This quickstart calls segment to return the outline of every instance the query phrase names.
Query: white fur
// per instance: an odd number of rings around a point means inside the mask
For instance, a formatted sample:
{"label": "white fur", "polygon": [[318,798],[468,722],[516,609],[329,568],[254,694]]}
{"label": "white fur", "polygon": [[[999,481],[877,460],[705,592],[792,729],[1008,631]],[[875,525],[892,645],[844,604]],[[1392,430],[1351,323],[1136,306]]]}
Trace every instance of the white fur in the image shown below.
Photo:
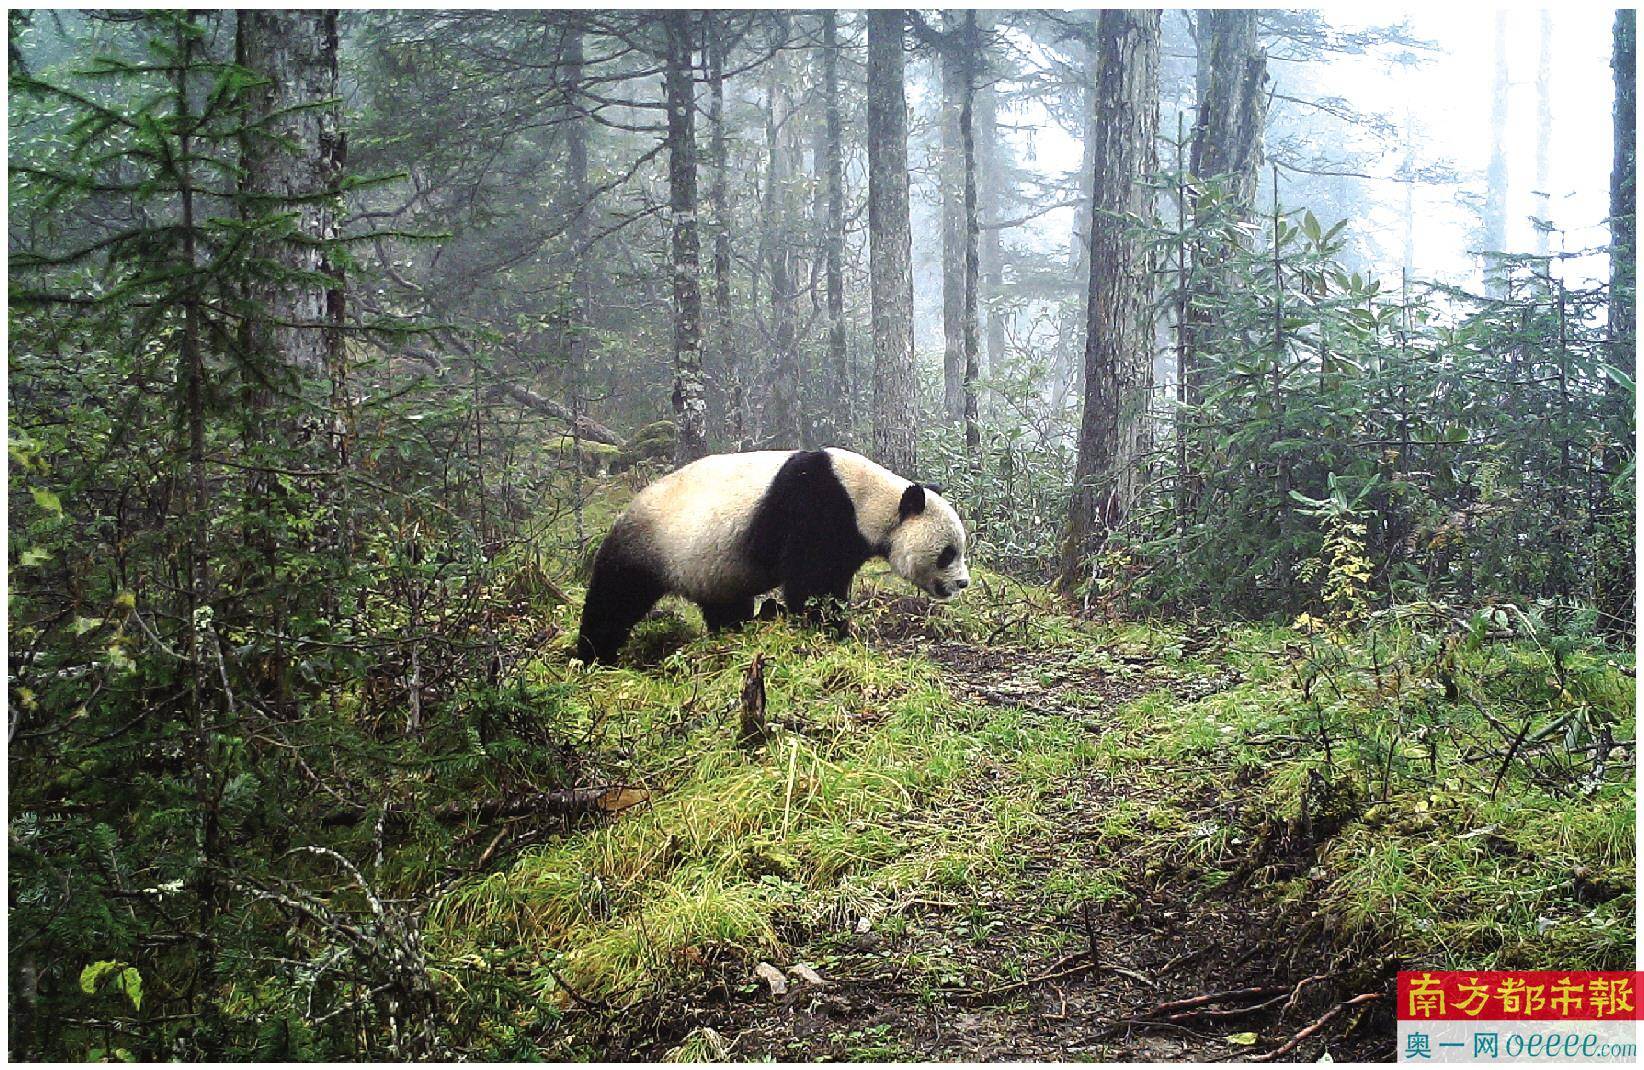
{"label": "white fur", "polygon": [[[612,530],[647,547],[657,558],[671,592],[699,601],[723,601],[762,594],[774,585],[770,577],[754,574],[740,547],[759,501],[793,451],[761,451],[714,455],[697,460],[651,484],[638,494]],[[940,495],[926,489],[926,510],[902,522],[899,517],[900,500],[911,482],[854,452],[829,448],[833,469],[856,508],[858,530],[872,547],[888,546],[890,566],[898,575],[939,598],[949,598],[969,582],[965,561],[965,530],[956,512]],[[950,567],[937,569],[934,562],[945,546],[952,544],[959,551]]]}
{"label": "white fur", "polygon": [[739,547],[759,501],[792,451],[759,451],[744,453],[712,455],[693,462],[646,487],[629,506],[619,524],[626,524],[657,555],[672,592],[703,602],[758,595],[772,586],[750,571]]}
{"label": "white fur", "polygon": [[[927,488],[925,494],[925,510],[903,521],[899,515],[901,499],[912,482],[857,453],[829,447],[834,469],[856,506],[859,530],[872,546],[889,545],[888,560],[895,574],[944,601],[970,583],[966,561],[966,533],[958,514],[941,495]],[[945,546],[952,544],[958,551],[951,565],[940,570],[934,564]]]}

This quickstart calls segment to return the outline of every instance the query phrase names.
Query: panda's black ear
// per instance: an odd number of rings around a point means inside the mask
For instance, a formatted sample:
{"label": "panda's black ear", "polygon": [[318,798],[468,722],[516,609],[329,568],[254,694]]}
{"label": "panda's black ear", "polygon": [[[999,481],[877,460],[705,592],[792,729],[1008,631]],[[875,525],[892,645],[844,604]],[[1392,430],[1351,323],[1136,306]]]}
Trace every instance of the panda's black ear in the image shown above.
{"label": "panda's black ear", "polygon": [[944,493],[944,486],[939,483],[926,483],[925,485],[930,491],[939,495]]}
{"label": "panda's black ear", "polygon": [[925,488],[918,483],[914,483],[907,488],[901,498],[899,508],[899,519],[905,520],[924,511],[926,505],[925,496]]}

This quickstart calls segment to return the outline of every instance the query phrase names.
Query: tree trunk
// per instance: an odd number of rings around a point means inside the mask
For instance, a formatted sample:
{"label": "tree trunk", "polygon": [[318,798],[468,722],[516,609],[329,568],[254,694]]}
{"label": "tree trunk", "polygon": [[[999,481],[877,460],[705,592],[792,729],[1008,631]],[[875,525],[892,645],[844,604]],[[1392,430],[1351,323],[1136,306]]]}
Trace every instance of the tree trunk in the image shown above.
{"label": "tree trunk", "polygon": [[572,470],[573,519],[579,554],[586,543],[583,510],[583,465],[580,427],[582,379],[586,363],[591,295],[588,246],[590,213],[588,181],[587,129],[579,97],[583,77],[584,51],[581,27],[568,31],[565,47],[566,141],[567,193],[572,211],[566,238],[571,262],[571,288],[566,336],[566,392],[572,443]]}
{"label": "tree trunk", "polygon": [[332,242],[338,237],[338,211],[345,145],[341,123],[336,10],[253,10],[240,12],[236,22],[236,60],[264,80],[247,92],[247,132],[242,142],[242,190],[253,217],[291,216],[287,229],[269,227],[259,245],[259,256],[277,268],[248,283],[247,297],[265,316],[247,327],[248,355],[293,374],[298,386],[312,380],[328,382],[331,407],[330,446],[339,464],[346,464],[346,386],[342,338],[343,298],[340,268],[332,262]]}
{"label": "tree trunk", "polygon": [[[1613,116],[1614,144],[1610,192],[1610,285],[1608,324],[1611,364],[1629,379],[1636,381],[1636,11],[1618,10],[1614,26],[1612,65],[1615,91]],[[1611,638],[1630,644],[1635,633],[1635,582],[1636,538],[1635,491],[1605,495],[1608,503],[1599,559],[1601,563],[1595,593],[1601,627]],[[1603,467],[1606,480],[1613,483],[1632,457],[1636,418],[1632,393],[1613,381],[1608,388],[1610,444],[1604,452]]]}
{"label": "tree trunk", "polygon": [[[794,248],[797,237],[793,226],[791,162],[788,144],[790,129],[789,70],[785,53],[778,51],[769,63],[765,133],[767,153],[766,230],[767,269],[769,273],[773,360],[762,428],[771,445],[780,449],[798,449],[804,445],[799,358],[796,341]],[[787,39],[786,18],[780,20],[780,39]]]}
{"label": "tree trunk", "polygon": [[[303,450],[309,459],[298,464],[326,472],[310,485],[321,507],[310,550],[330,556],[345,569],[353,547],[349,511],[336,507],[347,499],[341,476],[349,463],[351,408],[342,330],[344,315],[343,271],[335,258],[346,142],[341,123],[336,10],[246,10],[235,18],[235,60],[259,79],[245,91],[244,127],[240,140],[239,208],[261,267],[242,284],[247,307],[257,310],[242,323],[243,362],[255,383],[247,402],[258,411],[271,403],[277,386],[303,400],[250,422],[252,441],[280,442]],[[290,590],[274,577],[278,547],[266,528],[251,535],[279,609],[288,610],[285,599],[316,594],[321,609],[329,613],[336,592],[329,586],[314,592]],[[247,472],[246,498],[264,510],[273,509],[286,492],[271,472]],[[276,643],[276,661],[283,661],[283,643]]]}
{"label": "tree trunk", "polygon": [[868,11],[868,138],[870,269],[874,350],[872,450],[876,460],[897,472],[908,473],[915,471],[917,415],[916,380],[913,341],[913,306],[903,42],[904,11],[892,9]]}
{"label": "tree trunk", "polygon": [[1610,227],[1611,231],[1609,329],[1613,364],[1631,379],[1636,372],[1636,10],[1618,10],[1614,30],[1613,66],[1615,90],[1613,117],[1614,141],[1612,173],[1610,183]]}
{"label": "tree trunk", "polygon": [[707,454],[705,385],[702,366],[696,166],[692,53],[693,37],[690,12],[675,10],[663,15],[666,44],[665,90],[668,119],[669,181],[672,234],[674,386],[672,399],[677,425],[676,464],[684,465]]}
{"label": "tree trunk", "polygon": [[1491,153],[1487,171],[1487,185],[1482,237],[1486,293],[1497,298],[1505,296],[1505,283],[1498,255],[1506,249],[1508,170],[1506,147],[1509,98],[1509,73],[1507,55],[1507,33],[1508,13],[1506,9],[1497,9],[1494,36],[1494,77],[1491,114]]}
{"label": "tree trunk", "polygon": [[974,128],[976,85],[979,76],[980,52],[975,10],[964,14],[959,45],[960,106],[959,125],[963,187],[962,212],[964,240],[963,259],[962,326],[963,363],[962,372],[962,408],[967,459],[974,468],[979,465],[980,439],[977,387],[978,374],[979,234],[977,176],[977,159]]}
{"label": "tree trunk", "polygon": [[730,220],[727,189],[727,144],[724,115],[724,83],[725,47],[721,12],[706,12],[706,59],[710,92],[709,116],[712,128],[710,147],[712,175],[710,195],[714,229],[713,251],[714,311],[711,333],[717,364],[721,371],[724,399],[723,438],[728,449],[735,451],[747,448],[747,399],[740,359],[732,333]]}
{"label": "tree trunk", "polygon": [[1063,550],[1061,585],[1071,591],[1083,577],[1086,562],[1129,511],[1138,493],[1142,442],[1151,383],[1154,337],[1146,247],[1123,217],[1149,215],[1154,195],[1146,183],[1153,170],[1159,99],[1160,11],[1102,10],[1097,28],[1098,74],[1095,96],[1095,147],[1092,187],[1094,191],[1085,357],[1085,385],[1074,490]]}
{"label": "tree trunk", "polygon": [[1222,177],[1229,181],[1231,194],[1247,216],[1252,211],[1263,154],[1263,135],[1268,105],[1266,55],[1259,42],[1256,11],[1241,9],[1206,9],[1199,11],[1196,32],[1198,46],[1197,81],[1201,89],[1192,147],[1191,170],[1198,178]]}
{"label": "tree trunk", "polygon": [[1003,279],[1002,232],[998,225],[1002,217],[1006,175],[997,120],[998,94],[991,85],[976,90],[975,127],[979,134],[977,141],[978,223],[982,228],[979,251],[981,283],[979,301],[985,324],[985,344],[979,370],[989,376],[1003,365],[1005,345],[1005,316],[999,304]]}
{"label": "tree trunk", "polygon": [[1092,11],[1087,31],[1086,46],[1085,83],[1082,88],[1081,111],[1087,117],[1082,143],[1079,183],[1079,200],[1069,247],[1069,264],[1078,294],[1076,300],[1070,300],[1064,314],[1051,387],[1053,412],[1061,413],[1070,394],[1082,395],[1083,354],[1085,345],[1084,330],[1088,313],[1089,243],[1091,223],[1091,183],[1094,173],[1094,153],[1096,142],[1094,99],[1099,55],[1095,40],[1100,11]]}
{"label": "tree trunk", "polygon": [[1543,8],[1539,13],[1539,49],[1536,84],[1537,116],[1535,158],[1535,195],[1537,207],[1536,218],[1541,221],[1536,227],[1536,253],[1544,257],[1549,251],[1550,230],[1547,225],[1551,219],[1550,152],[1553,127],[1552,110],[1552,46],[1553,32],[1551,12]]}
{"label": "tree trunk", "polygon": [[[1195,26],[1197,107],[1189,167],[1198,186],[1191,200],[1195,222],[1205,221],[1205,182],[1214,179],[1221,183],[1241,219],[1252,215],[1263,154],[1263,137],[1268,105],[1266,55],[1260,44],[1256,10],[1200,9]],[[1179,333],[1176,363],[1181,403],[1175,415],[1181,447],[1177,452],[1184,462],[1200,453],[1193,441],[1199,436],[1198,408],[1203,402],[1202,376],[1197,357],[1214,326],[1212,313],[1195,310],[1190,297],[1181,304],[1186,320]],[[1198,502],[1200,478],[1185,465],[1178,472],[1178,527],[1184,530]],[[1225,261],[1233,250],[1220,248],[1215,239],[1201,239],[1202,244],[1188,255],[1202,265]],[[1226,288],[1214,273],[1204,281],[1212,296]]]}
{"label": "tree trunk", "polygon": [[963,16],[958,11],[944,11],[942,43],[937,55],[941,84],[939,181],[941,198],[943,327],[944,339],[943,370],[943,402],[945,419],[956,424],[963,418],[962,380],[965,355],[964,322],[966,314],[965,265],[967,219],[964,202],[964,171],[961,124],[962,98],[965,94],[963,44],[960,40]]}
{"label": "tree trunk", "polygon": [[[206,658],[215,638],[210,622],[210,501],[205,462],[205,370],[198,294],[192,290],[185,300],[178,352],[187,434],[186,563],[188,578],[186,651],[190,667],[191,752],[189,756],[195,800],[195,873],[197,944],[196,977],[189,990],[200,1013],[195,1032],[202,1051],[214,1055],[218,1046],[218,950],[214,932],[220,897],[220,774],[213,760],[212,732],[234,728],[219,723]],[[191,275],[199,271],[193,186],[193,159],[188,121],[190,111],[189,74],[193,66],[195,18],[191,13],[177,27],[176,113],[180,123],[177,170],[183,265]]]}
{"label": "tree trunk", "polygon": [[838,64],[840,47],[837,38],[837,13],[830,9],[823,11],[823,33],[822,56],[824,121],[824,184],[826,188],[827,214],[824,242],[826,266],[826,301],[828,317],[828,353],[825,397],[829,399],[827,407],[829,426],[824,444],[843,444],[853,423],[849,366],[844,315],[843,261],[845,240],[842,131]]}

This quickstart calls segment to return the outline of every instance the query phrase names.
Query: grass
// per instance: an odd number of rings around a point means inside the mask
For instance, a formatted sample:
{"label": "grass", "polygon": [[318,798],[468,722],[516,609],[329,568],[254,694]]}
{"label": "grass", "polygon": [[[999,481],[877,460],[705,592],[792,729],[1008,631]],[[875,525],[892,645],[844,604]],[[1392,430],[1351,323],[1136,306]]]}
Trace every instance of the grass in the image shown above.
{"label": "grass", "polygon": [[1540,749],[1501,759],[1523,715],[1533,727],[1561,721],[1607,725],[1618,741],[1635,737],[1629,677],[1615,661],[1588,651],[1553,667],[1536,643],[1483,645],[1454,657],[1445,674],[1459,683],[1451,699],[1422,672],[1434,645],[1408,635],[1378,636],[1374,658],[1357,642],[1331,652],[1337,685],[1307,694],[1307,662],[1282,667],[1278,657],[1294,639],[1281,633],[1248,630],[1233,638],[1246,683],[1187,705],[1158,692],[1133,703],[1103,742],[1103,766],[1135,801],[1106,815],[1098,838],[1105,857],[1118,864],[1126,857],[1161,859],[1212,887],[1227,883],[1230,869],[1260,867],[1278,839],[1304,821],[1327,826],[1309,874],[1275,882],[1274,893],[1342,945],[1380,948],[1404,962],[1442,969],[1544,966],[1632,968],[1635,837],[1632,765],[1623,765],[1601,780],[1583,779],[1559,733],[1548,735]]}
{"label": "grass", "polygon": [[[653,788],[652,800],[617,821],[520,856],[506,869],[466,882],[442,898],[430,916],[430,930],[451,954],[496,942],[528,944],[551,968],[539,981],[545,996],[563,982],[585,997],[620,1001],[651,994],[684,978],[701,978],[726,961],[784,954],[782,932],[832,915],[881,913],[897,896],[917,890],[963,889],[982,876],[1011,868],[1010,844],[1042,831],[1033,800],[1096,751],[1087,734],[1064,723],[1032,723],[1015,709],[980,710],[953,703],[930,665],[878,655],[858,641],[840,642],[777,622],[727,637],[699,638],[644,669],[568,670],[586,689],[585,726],[601,726],[614,745],[608,768],[610,778]],[[744,667],[756,652],[766,656],[770,716],[787,727],[759,750],[736,747],[732,726]],[[980,778],[1010,789],[980,803],[970,786]],[[543,685],[561,681],[555,669],[545,662],[533,670]]]}
{"label": "grass", "polygon": [[[624,668],[568,667],[564,648],[525,668],[525,685],[555,694],[561,731],[584,757],[578,780],[643,785],[651,798],[612,821],[535,846],[443,893],[427,919],[431,949],[449,961],[500,961],[539,999],[523,1024],[572,1021],[582,1000],[627,1009],[719,985],[750,992],[752,962],[819,961],[863,917],[902,948],[896,960],[927,999],[976,979],[955,947],[997,940],[996,919],[976,906],[979,889],[1002,889],[1034,917],[1055,918],[1083,902],[1137,904],[1138,882],[1174,882],[1196,894],[1254,896],[1292,912],[1297,933],[1367,957],[1429,967],[1631,968],[1635,841],[1631,764],[1582,780],[1580,747],[1635,736],[1628,664],[1591,650],[1550,651],[1537,641],[1470,643],[1386,625],[1367,639],[1301,639],[1283,628],[1237,627],[1198,647],[1173,628],[1143,623],[1095,624],[1069,618],[1047,593],[979,570],[972,593],[921,623],[925,635],[978,647],[1054,650],[1076,679],[1025,663],[1017,677],[1047,689],[1051,709],[968,703],[934,664],[778,622],[706,637],[694,610],[674,608],[641,628]],[[764,655],[773,738],[753,751],[735,745],[742,674],[755,655]],[[1056,953],[1055,939],[1032,936],[998,975],[1015,980]],[[677,1060],[718,1059],[726,1038],[698,1028],[669,1052]],[[894,1040],[842,1031],[838,1046],[857,1059],[898,1057]],[[903,912],[914,901],[957,904],[938,940]],[[896,624],[897,610],[873,599],[855,612],[864,633]],[[579,598],[544,609],[568,646]],[[1081,680],[1132,681],[1140,696],[1116,703]],[[862,585],[870,593],[895,582],[870,568]]]}

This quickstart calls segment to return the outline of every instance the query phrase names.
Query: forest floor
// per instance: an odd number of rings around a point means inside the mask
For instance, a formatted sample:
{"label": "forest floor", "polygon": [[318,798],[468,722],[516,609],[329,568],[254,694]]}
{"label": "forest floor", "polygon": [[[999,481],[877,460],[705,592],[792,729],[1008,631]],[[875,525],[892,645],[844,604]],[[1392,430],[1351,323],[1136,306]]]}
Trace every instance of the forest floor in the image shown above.
{"label": "forest floor", "polygon": [[[507,976],[537,997],[493,1016],[483,1050],[493,1057],[721,1060],[1292,1060],[1392,1058],[1394,973],[1412,966],[1631,968],[1634,926],[1631,666],[1601,652],[1561,656],[1555,680],[1534,645],[1488,642],[1468,656],[1440,643],[1329,650],[1284,628],[1151,626],[1080,621],[1045,592],[988,577],[966,607],[901,596],[880,576],[855,606],[855,638],[843,642],[781,621],[704,637],[690,612],[668,609],[643,626],[622,668],[586,671],[548,655],[534,669],[569,733],[584,740],[577,782],[626,784],[643,804],[511,853],[500,831],[482,872],[446,894],[430,916],[430,946],[461,984]],[[1542,744],[1512,748],[1478,726],[1522,721],[1512,703],[1545,705],[1551,688],[1607,726],[1600,758],[1583,774]],[[757,657],[764,663],[771,734],[756,746],[735,741],[746,673]],[[1442,677],[1486,717],[1457,714]]]}
{"label": "forest floor", "polygon": [[[715,1056],[740,1060],[1225,1060],[1276,1048],[1338,1002],[1329,944],[1296,940],[1275,904],[1255,902],[1236,881],[1209,889],[1193,865],[1175,866],[1140,851],[1116,868],[1103,855],[1102,842],[1115,834],[1110,815],[1160,813],[1163,799],[1146,797],[1151,788],[1087,768],[1040,795],[1010,845],[1010,862],[977,880],[951,880],[795,946],[786,958],[815,970],[820,984],[789,974],[788,991],[776,997],[767,983],[745,986],[728,1000],[709,998],[673,1007],[680,1023],[698,1023],[687,1050],[663,1043],[635,1055]],[[1054,720],[1098,737],[1111,726],[1111,713],[1151,693],[1158,703],[1194,703],[1238,683],[1238,672],[1186,676],[1167,660],[1136,648],[1099,668],[1076,648],[1005,643],[985,646],[930,634],[928,605],[906,596],[889,600],[871,646],[891,657],[926,659],[939,667],[943,687],[960,703],[1019,711],[1026,722]],[[1336,1059],[1361,1060],[1392,1057],[1391,1012],[1373,1005],[1389,997],[1391,974],[1366,1003],[1323,1036]],[[962,842],[977,816],[1010,801],[1011,779],[992,772],[973,778],[948,802],[923,815]],[[1220,803],[1213,797],[1170,802],[1211,816]],[[1191,786],[1194,770],[1183,766],[1181,783]]]}

